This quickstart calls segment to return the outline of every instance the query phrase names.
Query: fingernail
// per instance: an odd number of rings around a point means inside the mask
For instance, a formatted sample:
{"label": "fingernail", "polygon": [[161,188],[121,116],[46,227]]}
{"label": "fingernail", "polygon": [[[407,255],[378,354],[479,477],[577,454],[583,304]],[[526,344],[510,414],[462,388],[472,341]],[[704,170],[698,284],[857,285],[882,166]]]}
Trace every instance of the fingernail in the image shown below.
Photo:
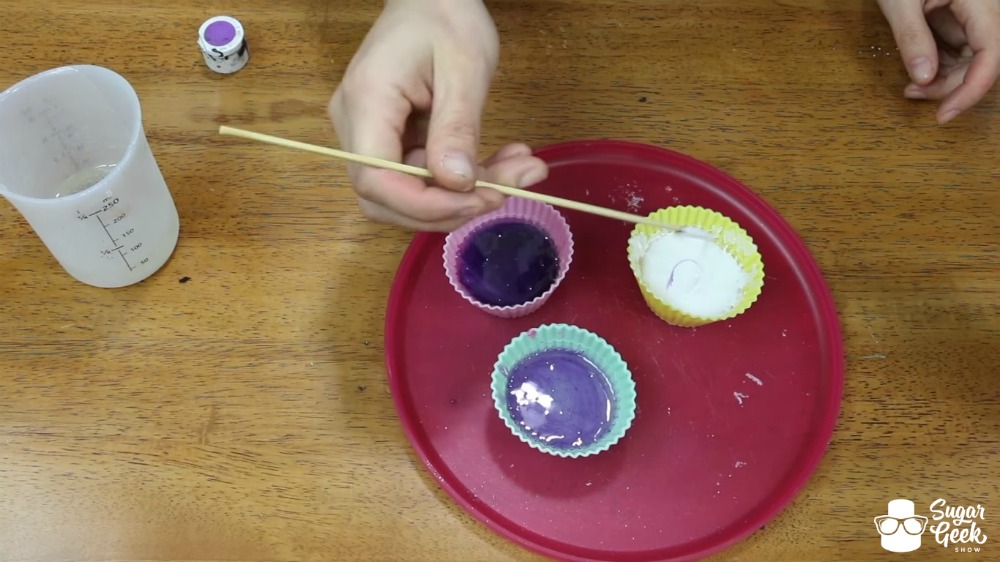
{"label": "fingernail", "polygon": [[914,79],[919,82],[924,82],[929,81],[932,77],[932,65],[930,61],[927,57],[919,57],[911,61],[910,65],[912,74]]}
{"label": "fingernail", "polygon": [[950,110],[943,115],[939,118],[938,123],[942,125],[950,121],[956,117],[960,112],[959,110]]}
{"label": "fingernail", "polygon": [[521,177],[518,183],[518,187],[527,187],[538,183],[547,178],[547,170],[542,167],[536,167],[531,169]]}
{"label": "fingernail", "polygon": [[904,89],[904,96],[909,99],[920,100],[927,99],[927,94],[918,86],[914,85],[910,85]]}
{"label": "fingernail", "polygon": [[446,171],[459,176],[465,179],[469,179],[473,177],[473,170],[471,162],[467,156],[461,153],[451,152],[446,152],[442,158],[441,162],[442,166]]}

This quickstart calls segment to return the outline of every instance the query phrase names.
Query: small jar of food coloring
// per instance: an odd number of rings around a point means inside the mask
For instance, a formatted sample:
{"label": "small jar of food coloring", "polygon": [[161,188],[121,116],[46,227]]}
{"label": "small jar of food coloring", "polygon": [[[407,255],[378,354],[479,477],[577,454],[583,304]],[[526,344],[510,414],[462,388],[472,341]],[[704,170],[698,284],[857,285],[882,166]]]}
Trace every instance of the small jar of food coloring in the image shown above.
{"label": "small jar of food coloring", "polygon": [[240,22],[234,18],[227,16],[217,16],[204,21],[199,30],[199,45],[202,51],[206,65],[215,72],[223,74],[229,74],[237,72],[245,66],[249,59],[249,52],[243,28]]}

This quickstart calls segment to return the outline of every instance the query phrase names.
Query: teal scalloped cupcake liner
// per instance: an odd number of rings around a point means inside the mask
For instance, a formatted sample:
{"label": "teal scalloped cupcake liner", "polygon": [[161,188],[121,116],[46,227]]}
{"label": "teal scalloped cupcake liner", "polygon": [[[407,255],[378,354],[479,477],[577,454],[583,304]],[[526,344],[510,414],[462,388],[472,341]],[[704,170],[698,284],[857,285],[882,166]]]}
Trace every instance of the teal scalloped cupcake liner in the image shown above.
{"label": "teal scalloped cupcake liner", "polygon": [[[499,416],[514,435],[530,446],[545,453],[566,458],[575,458],[597,454],[607,450],[624,436],[634,420],[636,404],[636,388],[627,364],[616,350],[602,338],[587,330],[567,324],[546,324],[522,333],[506,345],[495,363],[491,381],[491,387],[494,404]],[[522,362],[541,352],[550,350],[563,350],[579,353],[596,366],[606,377],[613,395],[613,408],[610,426],[598,440],[588,445],[570,448],[553,447],[534,437],[523,427],[514,420],[507,406],[507,384],[510,373]]]}

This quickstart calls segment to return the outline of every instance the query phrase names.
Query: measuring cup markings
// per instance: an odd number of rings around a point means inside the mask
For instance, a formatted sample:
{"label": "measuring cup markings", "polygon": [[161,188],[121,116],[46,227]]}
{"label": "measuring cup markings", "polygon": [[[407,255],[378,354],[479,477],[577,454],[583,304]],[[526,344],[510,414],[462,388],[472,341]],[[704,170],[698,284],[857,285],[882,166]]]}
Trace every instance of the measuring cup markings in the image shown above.
{"label": "measuring cup markings", "polygon": [[[85,149],[85,143],[73,141],[77,128],[70,123],[59,127],[53,118],[54,111],[59,111],[59,105],[53,100],[47,97],[41,97],[42,108],[36,113],[34,106],[29,106],[22,112],[31,124],[38,118],[42,118],[48,131],[41,139],[42,144],[47,144],[54,139],[58,142],[60,151],[53,155],[53,163],[58,163],[66,157],[75,168],[81,168],[82,164],[77,155]],[[70,143],[75,143],[75,146],[70,146]]]}
{"label": "measuring cup markings", "polygon": [[[136,240],[137,233],[135,227],[128,226],[125,222],[128,215],[127,211],[120,209],[122,205],[120,198],[110,195],[102,200],[100,208],[88,213],[77,211],[78,220],[87,221],[95,218],[111,242],[113,247],[100,249],[100,256],[107,258],[120,258],[130,271],[149,262],[148,257],[130,262],[126,255],[135,253],[142,249],[143,245],[141,241]],[[118,225],[124,225],[124,230],[119,230],[117,239],[112,232]],[[105,218],[110,214],[110,219]]]}

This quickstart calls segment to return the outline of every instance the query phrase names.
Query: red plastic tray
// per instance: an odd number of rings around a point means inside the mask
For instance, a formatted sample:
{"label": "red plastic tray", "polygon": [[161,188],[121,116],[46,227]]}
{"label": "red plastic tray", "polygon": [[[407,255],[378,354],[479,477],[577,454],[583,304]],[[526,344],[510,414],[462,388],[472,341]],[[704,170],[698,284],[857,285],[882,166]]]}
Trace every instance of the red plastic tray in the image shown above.
{"label": "red plastic tray", "polygon": [[[793,499],[821,460],[837,420],[843,384],[843,352],[839,323],[831,295],[810,253],[788,224],[760,198],[732,178],[692,158],[660,148],[612,140],[555,145],[536,152],[552,166],[549,178],[534,190],[642,214],[671,205],[688,204],[713,208],[740,223],[757,242],[765,265],[765,285],[757,304],[736,319],[693,329],[668,326],[647,310],[627,264],[626,243],[632,225],[563,209],[574,234],[575,258],[567,277],[544,308],[522,319],[508,320],[491,317],[466,304],[447,283],[442,264],[443,234],[417,233],[399,266],[390,297],[386,328],[386,353],[391,389],[401,422],[414,448],[441,486],[469,513],[495,531],[535,552],[562,560],[689,560],[716,553],[758,530]],[[554,322],[571,323],[601,335],[619,351],[630,367],[637,386],[637,417],[623,440],[601,455],[566,460],[538,452],[515,438],[496,415],[489,393],[491,367],[505,344],[525,329]]]}

